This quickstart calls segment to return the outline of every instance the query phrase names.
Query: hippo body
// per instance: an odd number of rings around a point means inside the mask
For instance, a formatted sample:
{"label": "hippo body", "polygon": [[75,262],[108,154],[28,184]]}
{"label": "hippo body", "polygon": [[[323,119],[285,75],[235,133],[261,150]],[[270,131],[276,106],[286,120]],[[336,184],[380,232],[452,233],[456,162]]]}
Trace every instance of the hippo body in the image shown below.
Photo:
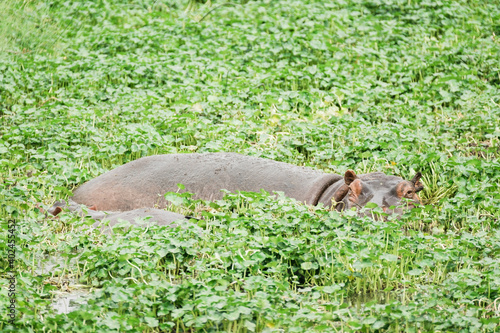
{"label": "hippo body", "polygon": [[104,221],[109,221],[110,228],[122,220],[128,221],[132,224],[137,224],[136,221],[139,220],[143,220],[147,221],[147,224],[152,224],[162,226],[166,225],[170,225],[177,221],[187,221],[186,216],[176,213],[154,208],[140,208],[132,210],[121,212],[113,212],[105,213],[104,217],[99,220]]}
{"label": "hippo body", "polygon": [[[421,186],[417,184],[420,174],[411,181],[406,181],[399,177],[386,175],[379,172],[357,176],[353,171],[347,171],[344,177],[336,174],[331,174],[308,168],[271,160],[232,153],[194,153],[192,154],[174,154],[149,156],[130,162],[93,179],[74,190],[73,200],[80,204],[95,206],[97,210],[124,211],[147,207],[155,207],[162,208],[168,205],[163,195],[167,192],[179,191],[177,184],[183,184],[186,188],[180,192],[192,192],[195,199],[214,200],[222,199],[224,194],[221,190],[259,192],[262,188],[268,192],[281,191],[287,196],[311,205],[323,204],[330,208],[333,199],[338,210],[354,207],[362,207],[368,202],[374,202],[381,206],[387,207],[398,204],[403,196],[418,203],[416,194]],[[398,187],[412,188],[412,193],[402,192]]]}
{"label": "hippo body", "polygon": [[[92,226],[95,228],[100,227],[102,232],[106,234],[112,233],[112,230],[115,225],[122,221],[128,221],[131,225],[135,226],[148,227],[154,225],[176,227],[181,224],[184,224],[188,219],[183,215],[176,213],[153,208],[140,208],[122,212],[108,212],[104,214],[106,215]],[[105,222],[109,220],[109,223]]]}
{"label": "hippo body", "polygon": [[221,190],[225,189],[232,192],[241,191],[257,192],[263,189],[269,192],[276,191],[282,191],[287,196],[312,205],[316,205],[321,195],[330,185],[337,183],[343,179],[340,175],[323,173],[312,169],[266,159],[230,153],[215,153],[211,154],[182,154],[160,155],[145,157],[128,163],[106,173],[82,185],[74,191],[73,201],[90,206],[95,205],[100,210],[129,210],[142,207],[164,207],[168,204],[163,197],[164,193],[178,191],[178,184],[183,184],[187,192],[194,193],[194,198],[214,201],[222,199],[224,194]]}
{"label": "hippo body", "polygon": [[142,208],[126,211],[99,211],[89,208],[83,209],[82,206],[71,200],[69,200],[67,204],[63,201],[56,202],[48,211],[51,214],[55,216],[59,214],[65,208],[83,217],[87,216],[97,221],[93,225],[94,228],[101,227],[102,232],[107,234],[111,233],[114,226],[121,221],[128,221],[131,225],[147,227],[153,225],[177,227],[176,226],[185,222],[189,219],[184,215],[168,211],[152,208]]}

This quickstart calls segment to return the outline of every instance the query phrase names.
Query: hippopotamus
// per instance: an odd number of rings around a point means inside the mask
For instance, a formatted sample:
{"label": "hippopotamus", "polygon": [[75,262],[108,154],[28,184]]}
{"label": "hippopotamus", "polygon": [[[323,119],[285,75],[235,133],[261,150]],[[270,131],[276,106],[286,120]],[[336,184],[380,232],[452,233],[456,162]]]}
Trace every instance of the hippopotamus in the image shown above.
{"label": "hippopotamus", "polygon": [[[165,192],[186,191],[194,194],[193,198],[213,201],[223,199],[224,193],[220,190],[257,192],[262,189],[268,192],[282,191],[287,196],[310,205],[322,204],[331,209],[342,210],[362,207],[371,202],[376,204],[386,212],[402,214],[403,209],[389,209],[405,203],[407,208],[412,208],[420,202],[417,192],[424,188],[420,180],[422,173],[418,173],[409,181],[379,172],[357,175],[350,169],[343,176],[272,160],[233,153],[192,153],[159,155],[144,157],[113,169],[91,180],[74,190],[72,200],[80,204],[96,207],[97,210],[126,211],[147,207],[165,208],[169,203],[164,197]],[[184,184],[181,190],[178,184]]]}
{"label": "hippopotamus", "polygon": [[[180,214],[154,208],[141,208],[125,211],[120,211],[116,212],[110,211],[99,211],[95,210],[95,206],[84,208],[72,200],[69,200],[67,204],[65,201],[58,201],[47,211],[56,217],[65,208],[82,216],[88,216],[98,222],[93,224],[94,229],[95,228],[101,227],[102,232],[108,234],[112,232],[112,228],[118,223],[122,221],[128,221],[131,225],[140,226],[149,226],[154,225],[175,227],[180,224],[184,223],[190,219],[190,217]],[[104,222],[109,221],[109,223]]]}

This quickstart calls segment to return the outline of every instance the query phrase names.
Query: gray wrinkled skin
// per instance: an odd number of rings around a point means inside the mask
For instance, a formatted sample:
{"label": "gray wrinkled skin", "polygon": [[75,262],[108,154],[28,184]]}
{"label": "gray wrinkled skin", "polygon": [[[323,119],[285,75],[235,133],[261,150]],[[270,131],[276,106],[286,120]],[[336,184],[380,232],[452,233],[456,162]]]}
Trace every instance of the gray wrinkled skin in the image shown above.
{"label": "gray wrinkled skin", "polygon": [[287,196],[311,205],[322,203],[326,206],[340,210],[363,207],[369,202],[375,203],[389,213],[402,213],[402,209],[391,211],[389,207],[401,204],[401,198],[405,197],[415,204],[420,203],[416,193],[424,187],[419,181],[420,173],[411,181],[377,172],[358,176],[352,171],[348,170],[344,176],[325,173],[320,171],[271,160],[232,153],[211,153],[180,154],[160,155],[145,157],[121,166],[85,183],[74,191],[73,200],[78,203],[94,207],[98,210],[111,211],[127,211],[147,207],[155,207],[162,208],[168,205],[163,195],[167,192],[179,192],[177,184],[184,184],[185,190],[194,194],[194,198],[209,200],[223,199],[222,188],[232,192],[243,191],[257,192],[264,188],[267,192],[282,191]]}

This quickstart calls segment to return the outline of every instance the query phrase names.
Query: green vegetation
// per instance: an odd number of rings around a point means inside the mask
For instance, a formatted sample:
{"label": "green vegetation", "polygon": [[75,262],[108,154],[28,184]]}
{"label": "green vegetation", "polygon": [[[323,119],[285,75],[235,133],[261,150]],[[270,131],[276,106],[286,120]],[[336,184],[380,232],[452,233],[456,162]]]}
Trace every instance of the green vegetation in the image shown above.
{"label": "green vegetation", "polygon": [[53,18],[50,8],[50,4],[44,2],[30,1],[25,1],[5,0],[0,3],[0,11],[2,14],[2,20],[0,23],[0,52],[16,54],[37,52],[38,53],[45,53],[50,52],[54,49],[59,47],[59,42],[64,33],[64,27]]}
{"label": "green vegetation", "polygon": [[[500,1],[459,1],[369,0],[317,1],[243,1],[208,12],[223,2],[213,0],[206,4],[180,0],[6,1],[0,3],[0,120],[0,189],[1,253],[7,253],[7,219],[16,219],[17,318],[15,327],[7,323],[7,260],[0,262],[0,331],[5,332],[304,332],[315,331],[446,332],[492,332],[500,330],[500,58]],[[420,170],[425,177],[424,205],[401,218],[382,222],[358,217],[351,211],[341,214],[260,193],[229,194],[220,202],[203,202],[182,195],[173,209],[204,219],[187,228],[136,228],[108,237],[89,227],[93,221],[66,214],[51,220],[42,212],[56,200],[67,198],[74,187],[123,163],[151,154],[230,151],[341,173],[350,168],[359,173],[379,171],[408,178]],[[59,314],[51,306],[56,291],[88,289],[87,303],[68,314]]]}

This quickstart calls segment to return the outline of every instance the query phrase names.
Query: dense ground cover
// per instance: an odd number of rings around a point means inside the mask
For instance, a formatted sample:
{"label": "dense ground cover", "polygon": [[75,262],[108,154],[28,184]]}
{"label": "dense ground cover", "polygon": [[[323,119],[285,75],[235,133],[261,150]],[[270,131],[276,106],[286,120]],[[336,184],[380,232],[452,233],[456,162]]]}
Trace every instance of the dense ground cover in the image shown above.
{"label": "dense ground cover", "polygon": [[[500,3],[496,1],[380,1],[376,0],[314,1],[250,1],[219,7],[204,18],[211,8],[202,4],[188,7],[188,1],[146,0],[2,2],[0,8],[7,16],[0,24],[0,181],[1,253],[7,253],[8,219],[16,219],[16,305],[18,313],[15,327],[7,323],[9,261],[1,261],[0,331],[26,332],[85,331],[91,332],[296,331],[376,331],[441,332],[498,331],[500,312],[500,166],[498,159],[500,152]],[[88,227],[93,222],[68,214],[49,220],[40,209],[68,196],[72,188],[116,166],[146,155],[180,152],[214,152],[218,151],[239,152],[343,174],[348,167],[358,172],[382,171],[408,178],[420,170],[425,176],[424,206],[399,220],[381,222],[303,205],[283,197],[272,198],[263,193],[228,194],[224,200],[210,203],[179,196],[173,209],[204,219],[187,228],[136,228],[107,237]],[[69,314],[59,314],[50,306],[57,292],[65,290],[88,290],[87,302]],[[212,1],[212,9],[222,2]]]}

